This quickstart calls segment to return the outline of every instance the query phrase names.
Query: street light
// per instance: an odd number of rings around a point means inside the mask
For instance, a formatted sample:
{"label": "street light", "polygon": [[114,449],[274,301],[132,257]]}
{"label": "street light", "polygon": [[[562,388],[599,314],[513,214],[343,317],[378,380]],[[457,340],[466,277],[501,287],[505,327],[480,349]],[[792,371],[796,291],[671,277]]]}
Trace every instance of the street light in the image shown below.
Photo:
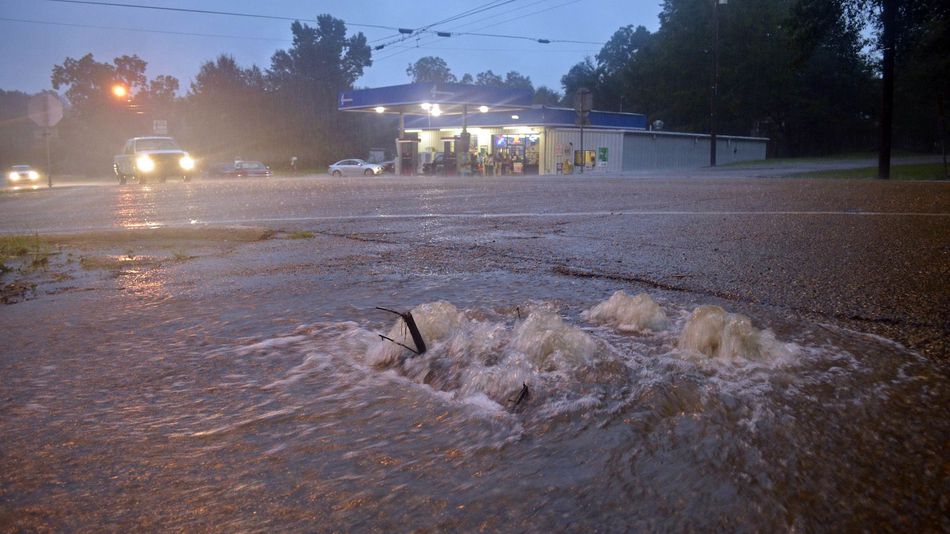
{"label": "street light", "polygon": [[113,84],[111,91],[114,96],[118,98],[128,98],[129,92],[126,86],[121,84]]}

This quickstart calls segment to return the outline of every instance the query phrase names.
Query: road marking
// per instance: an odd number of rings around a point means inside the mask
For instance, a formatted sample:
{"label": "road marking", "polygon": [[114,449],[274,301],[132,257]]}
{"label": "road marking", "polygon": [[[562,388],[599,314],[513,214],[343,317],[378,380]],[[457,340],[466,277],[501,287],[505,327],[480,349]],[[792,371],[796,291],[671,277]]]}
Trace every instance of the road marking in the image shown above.
{"label": "road marking", "polygon": [[[91,231],[207,225],[241,225],[269,223],[394,220],[433,219],[480,219],[529,218],[556,218],[622,216],[836,216],[859,217],[905,217],[950,218],[950,213],[906,212],[839,211],[667,211],[654,210],[646,211],[622,210],[618,211],[548,212],[459,213],[395,214],[374,214],[327,216],[273,217],[205,220],[192,218],[186,221],[171,222],[167,221],[152,221],[140,223],[127,223],[120,226],[106,226],[72,227],[66,232],[62,229],[29,227],[28,232],[53,232],[76,233]],[[18,230],[2,229],[0,234],[14,234],[23,233],[23,229]]]}

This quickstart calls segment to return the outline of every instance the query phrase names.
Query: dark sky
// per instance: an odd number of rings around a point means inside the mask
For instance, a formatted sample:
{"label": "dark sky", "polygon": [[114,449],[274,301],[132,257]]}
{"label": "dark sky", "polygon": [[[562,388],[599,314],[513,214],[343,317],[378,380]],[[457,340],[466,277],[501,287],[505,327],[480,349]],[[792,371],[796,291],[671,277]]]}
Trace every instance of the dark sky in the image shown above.
{"label": "dark sky", "polygon": [[[545,85],[560,91],[560,77],[586,55],[595,56],[604,42],[622,25],[642,25],[655,32],[660,0],[515,0],[490,2],[486,0],[415,0],[387,1],[339,0],[318,1],[288,0],[102,0],[106,2],[246,13],[313,20],[317,14],[327,13],[346,21],[349,33],[362,31],[372,45],[390,42],[393,30],[355,26],[361,24],[415,29],[491,3],[501,6],[432,28],[437,30],[511,35],[539,39],[582,41],[589,42],[540,44],[531,40],[481,36],[425,37],[391,45],[373,54],[374,63],[356,84],[365,87],[407,83],[406,66],[421,57],[434,54],[445,59],[455,75],[491,70],[500,75],[513,69],[529,76],[536,86]],[[232,54],[241,66],[255,64],[266,70],[274,51],[290,46],[290,21],[107,6],[69,4],[43,0],[0,0],[0,52],[0,89],[34,92],[49,88],[51,68],[68,57],[78,58],[90,51],[98,61],[109,61],[122,54],[137,54],[148,63],[148,78],[167,73],[178,78],[184,93],[202,63],[222,53]]]}

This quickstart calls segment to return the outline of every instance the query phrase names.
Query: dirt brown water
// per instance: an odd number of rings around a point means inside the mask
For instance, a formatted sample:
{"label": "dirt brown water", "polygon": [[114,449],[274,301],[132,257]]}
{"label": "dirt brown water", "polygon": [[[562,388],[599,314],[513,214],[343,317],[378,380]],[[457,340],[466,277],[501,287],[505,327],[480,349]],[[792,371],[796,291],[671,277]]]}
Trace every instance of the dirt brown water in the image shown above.
{"label": "dirt brown water", "polygon": [[[950,432],[950,370],[941,356],[941,304],[882,299],[873,289],[859,301],[849,279],[818,253],[822,268],[771,259],[782,224],[745,225],[754,215],[688,215],[680,236],[666,226],[667,216],[609,215],[484,218],[441,217],[310,221],[274,224],[276,230],[229,241],[221,229],[199,238],[181,229],[157,239],[71,239],[34,275],[39,285],[26,299],[0,308],[4,337],[0,360],[0,528],[4,531],[212,530],[217,531],[708,531],[948,531],[946,440]],[[880,314],[889,304],[899,330],[926,333],[927,342],[910,347],[847,317]],[[418,357],[378,335],[409,343],[401,322],[376,306],[412,311],[430,349]],[[946,222],[930,217],[907,222],[939,246],[920,257],[940,257]],[[754,255],[756,269],[784,267],[786,274],[750,274],[742,259],[772,231],[768,252]],[[937,295],[923,266],[918,281],[895,285],[894,294]],[[833,215],[887,240],[894,230],[869,220]],[[791,282],[810,278],[827,296],[808,299]],[[840,261],[863,266],[864,252],[854,249]],[[158,193],[174,197],[191,186],[179,186]],[[843,229],[833,241],[855,244]]]}

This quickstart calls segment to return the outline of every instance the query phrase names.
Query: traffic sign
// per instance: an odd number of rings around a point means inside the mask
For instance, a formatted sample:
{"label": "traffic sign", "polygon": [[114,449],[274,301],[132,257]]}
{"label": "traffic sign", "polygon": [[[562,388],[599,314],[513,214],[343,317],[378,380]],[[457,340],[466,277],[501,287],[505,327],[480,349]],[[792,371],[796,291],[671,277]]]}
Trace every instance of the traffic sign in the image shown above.
{"label": "traffic sign", "polygon": [[45,92],[32,96],[28,102],[28,112],[30,119],[39,126],[45,128],[50,128],[56,125],[63,117],[63,103],[55,93]]}

